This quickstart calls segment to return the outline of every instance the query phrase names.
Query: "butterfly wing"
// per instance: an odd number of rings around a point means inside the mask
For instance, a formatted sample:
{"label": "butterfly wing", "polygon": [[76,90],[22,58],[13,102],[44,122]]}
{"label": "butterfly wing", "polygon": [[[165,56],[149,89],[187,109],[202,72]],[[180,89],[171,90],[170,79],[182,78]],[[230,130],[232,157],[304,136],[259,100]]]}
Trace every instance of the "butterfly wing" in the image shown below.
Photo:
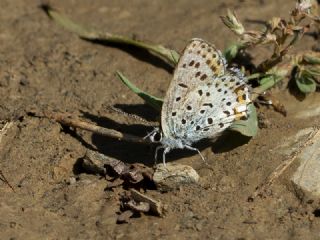
{"label": "butterfly wing", "polygon": [[214,138],[231,125],[235,119],[242,117],[246,114],[249,97],[248,89],[244,81],[244,77],[238,71],[228,71],[226,68],[226,63],[221,53],[212,45],[200,39],[192,39],[185,49],[179,61],[165,98],[162,109],[161,122],[163,134],[168,138],[179,139],[183,140],[185,144],[190,144],[204,138]]}

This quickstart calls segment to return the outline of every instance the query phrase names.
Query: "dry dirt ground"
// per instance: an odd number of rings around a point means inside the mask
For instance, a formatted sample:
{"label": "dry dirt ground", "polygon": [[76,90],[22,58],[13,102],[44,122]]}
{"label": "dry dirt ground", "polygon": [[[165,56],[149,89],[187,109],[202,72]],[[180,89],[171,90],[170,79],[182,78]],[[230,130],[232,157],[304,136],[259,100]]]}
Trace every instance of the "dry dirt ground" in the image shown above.
{"label": "dry dirt ground", "polygon": [[[53,109],[79,115],[99,125],[142,136],[151,130],[123,117],[109,112],[106,106],[115,106],[130,113],[135,113],[150,121],[157,121],[159,115],[125,87],[114,75],[116,70],[121,70],[137,85],[157,96],[164,96],[172,75],[172,69],[162,61],[139,49],[113,45],[105,46],[84,41],[52,22],[38,6],[39,1],[0,0],[0,113],[1,119],[11,121],[12,125],[2,137],[0,145],[0,169],[14,188],[14,193],[4,182],[0,181],[0,239],[230,239],[320,239],[320,218],[317,210],[297,198],[288,180],[296,166],[291,167],[275,184],[266,197],[249,202],[248,198],[284,158],[276,152],[277,146],[300,129],[314,125],[316,119],[298,120],[293,117],[297,106],[304,105],[285,90],[273,92],[285,104],[291,102],[287,117],[265,107],[260,108],[268,124],[252,139],[240,138],[236,143],[234,134],[229,134],[211,147],[202,148],[202,152],[214,170],[207,169],[197,155],[186,151],[179,151],[168,155],[168,160],[190,165],[197,170],[201,178],[201,184],[183,186],[178,190],[166,193],[148,189],[148,194],[168,205],[165,218],[145,215],[131,219],[128,224],[115,224],[119,207],[119,194],[124,190],[121,186],[109,191],[104,191],[108,181],[101,177],[84,173],[76,164],[84,156],[86,149],[93,149],[126,162],[140,162],[153,165],[153,148],[98,136],[82,130],[69,129],[47,119],[37,118],[27,113],[32,110]],[[133,35],[179,50],[183,49],[189,38],[200,37],[213,43],[221,50],[236,39],[221,22],[219,16],[225,13],[228,8],[236,10],[241,20],[251,28],[259,28],[259,20],[267,20],[273,16],[288,16],[289,10],[295,5],[294,1],[240,1],[180,0],[176,1],[120,0],[103,1],[69,0],[65,1],[54,1],[54,6],[81,24],[116,33]],[[305,37],[302,48],[311,48],[313,39]],[[252,53],[256,59],[270,52],[262,49]]]}

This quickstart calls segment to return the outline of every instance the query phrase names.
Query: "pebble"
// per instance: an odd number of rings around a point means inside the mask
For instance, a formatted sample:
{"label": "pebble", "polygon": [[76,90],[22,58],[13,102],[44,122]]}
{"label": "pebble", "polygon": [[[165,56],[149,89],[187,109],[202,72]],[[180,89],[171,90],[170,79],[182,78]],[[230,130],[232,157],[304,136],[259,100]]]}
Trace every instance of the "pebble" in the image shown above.
{"label": "pebble", "polygon": [[158,190],[163,191],[168,191],[175,190],[180,188],[182,184],[189,184],[198,183],[200,178],[197,172],[191,167],[187,165],[167,163],[165,167],[163,164],[158,164],[156,167],[155,174],[154,172],[153,178]]}

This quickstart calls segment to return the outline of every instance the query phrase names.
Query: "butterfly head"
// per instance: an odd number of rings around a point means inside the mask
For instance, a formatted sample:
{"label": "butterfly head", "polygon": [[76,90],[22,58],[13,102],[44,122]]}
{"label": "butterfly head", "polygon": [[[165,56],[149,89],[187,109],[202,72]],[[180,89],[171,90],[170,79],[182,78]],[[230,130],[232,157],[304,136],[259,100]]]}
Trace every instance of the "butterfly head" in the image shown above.
{"label": "butterfly head", "polygon": [[151,142],[154,143],[161,143],[163,136],[162,131],[158,128],[154,128],[154,130],[145,137],[148,137]]}
{"label": "butterfly head", "polygon": [[164,149],[173,149],[180,148],[180,149],[184,148],[186,144],[183,140],[179,138],[167,137],[159,128],[155,128],[149,135],[149,140],[154,143],[160,143]]}
{"label": "butterfly head", "polygon": [[188,149],[197,151],[200,155],[203,160],[205,160],[204,159],[199,150],[195,148],[191,147],[191,142],[187,142],[180,138],[169,137],[164,134],[159,128],[155,128],[152,132],[147,135],[147,136],[151,142],[156,143],[160,143],[161,145],[156,148],[155,155],[155,160],[157,160],[158,150],[160,149],[164,149],[163,154],[163,163],[165,167],[165,155],[173,149],[181,149],[186,148]]}

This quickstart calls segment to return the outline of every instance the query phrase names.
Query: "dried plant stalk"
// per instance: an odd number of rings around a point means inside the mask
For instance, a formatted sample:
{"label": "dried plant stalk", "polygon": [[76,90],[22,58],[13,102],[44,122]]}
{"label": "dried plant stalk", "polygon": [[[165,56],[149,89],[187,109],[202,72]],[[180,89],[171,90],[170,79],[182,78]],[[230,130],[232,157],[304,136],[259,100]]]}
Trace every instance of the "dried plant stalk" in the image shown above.
{"label": "dried plant stalk", "polygon": [[48,112],[44,114],[45,115],[43,116],[56,121],[63,125],[71,127],[78,128],[92,132],[96,134],[113,138],[130,142],[145,144],[149,144],[153,143],[147,138],[144,138],[129,134],[126,134],[115,130],[102,127],[81,120],[66,114],[60,113]]}

